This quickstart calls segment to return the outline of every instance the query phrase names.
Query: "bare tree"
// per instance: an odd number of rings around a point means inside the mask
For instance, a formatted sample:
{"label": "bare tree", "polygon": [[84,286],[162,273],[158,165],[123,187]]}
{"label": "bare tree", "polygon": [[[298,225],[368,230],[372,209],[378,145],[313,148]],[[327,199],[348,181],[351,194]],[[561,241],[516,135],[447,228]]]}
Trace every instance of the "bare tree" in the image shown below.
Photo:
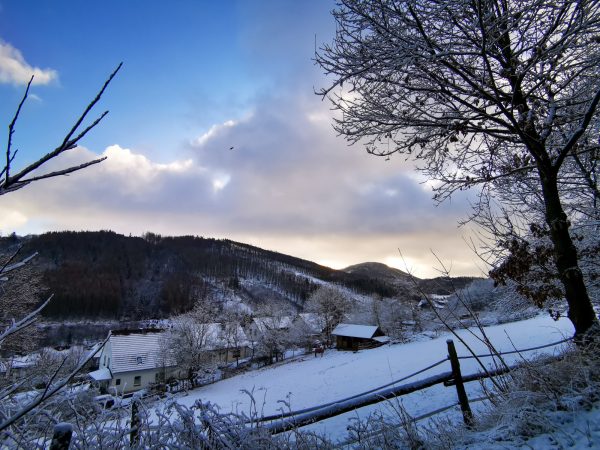
{"label": "bare tree", "polygon": [[330,98],[340,115],[335,121],[335,129],[352,143],[364,142],[369,152],[376,155],[404,154],[413,157],[422,171],[435,182],[435,200],[442,201],[457,191],[477,186],[478,192],[492,196],[519,187],[517,181],[527,177],[534,185],[543,214],[554,262],[569,308],[569,315],[578,338],[598,323],[585,284],[570,229],[571,223],[564,206],[564,179],[578,160],[586,159],[591,163],[582,172],[595,171],[600,124],[597,108],[600,97],[600,5],[599,1],[539,0],[508,1],[494,0],[451,0],[443,2],[432,0],[341,0],[334,14],[337,24],[336,39],[316,56],[317,63],[335,78],[331,86],[319,93]]}
{"label": "bare tree", "polygon": [[220,320],[221,326],[220,337],[220,341],[225,344],[225,362],[227,362],[228,355],[231,350],[236,360],[236,366],[239,366],[239,359],[241,355],[241,347],[247,343],[247,339],[240,325],[242,321],[242,315],[240,312],[232,310],[226,310],[221,313]]}
{"label": "bare tree", "polygon": [[289,309],[273,303],[267,303],[262,305],[257,312],[257,316],[253,318],[250,337],[255,341],[254,345],[257,355],[265,359],[270,364],[284,358],[285,352],[289,345],[288,338],[288,331],[292,322],[293,312]]}

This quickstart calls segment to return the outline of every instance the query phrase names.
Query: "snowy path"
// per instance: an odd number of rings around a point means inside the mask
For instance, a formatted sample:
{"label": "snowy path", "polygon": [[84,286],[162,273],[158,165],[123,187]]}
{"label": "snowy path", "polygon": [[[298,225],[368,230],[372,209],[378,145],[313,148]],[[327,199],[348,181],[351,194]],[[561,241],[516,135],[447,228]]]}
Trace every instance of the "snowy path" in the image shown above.
{"label": "snowy path", "polygon": [[[220,405],[223,412],[235,411],[250,413],[250,399],[241,390],[253,391],[259,413],[266,415],[289,410],[278,400],[286,400],[293,411],[338,400],[389,383],[446,357],[447,349],[445,341],[450,335],[443,335],[438,338],[401,345],[386,346],[356,353],[332,351],[327,352],[323,358],[315,358],[311,355],[281,366],[263,368],[204,387],[177,399],[182,404],[191,405],[199,399]],[[489,337],[500,352],[514,350],[512,342],[519,349],[557,341],[573,333],[572,325],[568,320],[562,319],[556,322],[545,315],[528,320],[486,328]],[[411,415],[416,416],[455,402],[456,394],[454,389],[439,385],[404,397],[401,402]],[[365,417],[372,411],[382,409],[382,405],[373,405],[355,412],[349,413],[306,427],[326,434],[335,439],[343,439],[347,433],[348,420],[352,417]],[[477,353],[488,353],[484,346],[464,330],[459,333]],[[461,360],[463,374],[469,374],[479,369],[475,360]],[[448,362],[409,381],[450,370]],[[469,383],[468,388],[470,396],[478,396],[479,383]],[[469,354],[463,345],[454,338],[459,356]],[[509,363],[519,359],[520,355],[512,355],[506,358]],[[542,352],[528,352],[528,357]],[[552,352],[552,348],[543,351]]]}

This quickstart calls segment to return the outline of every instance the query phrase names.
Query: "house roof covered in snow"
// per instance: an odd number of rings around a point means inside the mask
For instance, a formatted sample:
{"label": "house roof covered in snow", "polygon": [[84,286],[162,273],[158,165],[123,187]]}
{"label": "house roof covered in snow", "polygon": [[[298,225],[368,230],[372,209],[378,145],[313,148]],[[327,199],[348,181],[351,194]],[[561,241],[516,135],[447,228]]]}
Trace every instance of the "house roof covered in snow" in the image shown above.
{"label": "house roof covered in snow", "polygon": [[132,371],[153,369],[163,367],[167,367],[175,365],[173,358],[165,352],[163,343],[166,336],[162,330],[150,329],[152,330],[138,330],[116,331],[112,332],[107,345],[104,350],[110,349],[110,368],[113,373],[118,373]]}
{"label": "house roof covered in snow", "polygon": [[4,361],[0,361],[0,373],[3,373],[10,369],[26,369],[35,366],[40,358],[40,354],[36,353],[26,355],[22,356],[16,356],[8,359]]}
{"label": "house roof covered in snow", "polygon": [[317,333],[321,333],[325,327],[325,322],[323,318],[319,315],[315,313],[300,313],[298,316],[302,321],[308,325],[313,332]]}
{"label": "house roof covered in snow", "polygon": [[342,324],[337,325],[333,331],[332,330],[332,335],[339,336],[361,338],[373,338],[375,334],[382,334],[378,326],[351,324],[340,323]]}
{"label": "house roof covered in snow", "polygon": [[289,316],[285,316],[281,317],[255,317],[252,322],[254,323],[259,332],[263,333],[269,330],[282,329],[289,328],[293,322],[293,318]]}
{"label": "house roof covered in snow", "polygon": [[210,323],[206,324],[198,324],[199,334],[204,338],[204,347],[208,350],[216,350],[249,345],[249,342],[242,328],[239,324],[225,323],[226,324],[216,323]]}

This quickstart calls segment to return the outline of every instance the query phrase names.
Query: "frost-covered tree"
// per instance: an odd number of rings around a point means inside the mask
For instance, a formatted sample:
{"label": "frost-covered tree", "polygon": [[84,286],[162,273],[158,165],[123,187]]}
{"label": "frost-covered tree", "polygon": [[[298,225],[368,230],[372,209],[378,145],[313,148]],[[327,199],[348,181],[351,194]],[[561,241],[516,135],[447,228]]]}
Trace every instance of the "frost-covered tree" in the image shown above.
{"label": "frost-covered tree", "polygon": [[243,322],[244,316],[241,312],[231,309],[225,309],[220,315],[219,320],[221,324],[220,339],[223,344],[225,344],[226,355],[231,350],[233,350],[236,360],[236,365],[239,365],[240,352],[240,348],[247,343],[247,338],[240,324]]}
{"label": "frost-covered tree", "polygon": [[352,143],[364,142],[369,152],[376,155],[404,154],[414,158],[419,169],[435,182],[435,199],[442,202],[456,191],[476,187],[483,198],[519,188],[518,181],[526,177],[535,186],[551,246],[551,254],[577,336],[581,336],[597,323],[580,265],[580,259],[573,241],[570,212],[565,206],[565,179],[579,161],[588,160],[594,164],[597,157],[600,124],[597,108],[600,97],[600,7],[599,1],[543,0],[452,0],[441,2],[433,0],[341,0],[333,13],[338,26],[332,45],[325,45],[317,56],[317,62],[335,81],[320,94],[330,98],[339,113],[334,128]]}
{"label": "frost-covered tree", "polygon": [[263,358],[270,363],[283,359],[285,351],[290,345],[288,331],[292,323],[293,314],[293,310],[276,304],[271,303],[262,305],[253,319],[250,329],[250,337],[254,342],[253,344],[255,355]]}
{"label": "frost-covered tree", "polygon": [[192,388],[195,387],[195,381],[198,375],[201,371],[213,367],[214,363],[213,358],[210,352],[210,341],[212,328],[214,320],[216,316],[216,311],[208,305],[198,305],[190,312],[173,319],[173,325],[167,338],[166,346],[171,353],[179,369],[186,372],[189,381]]}
{"label": "frost-covered tree", "polygon": [[336,325],[343,321],[344,317],[352,308],[352,301],[337,289],[323,285],[311,294],[304,306],[305,311],[318,314],[324,324],[323,334],[327,345],[331,345],[332,341],[331,334]]}

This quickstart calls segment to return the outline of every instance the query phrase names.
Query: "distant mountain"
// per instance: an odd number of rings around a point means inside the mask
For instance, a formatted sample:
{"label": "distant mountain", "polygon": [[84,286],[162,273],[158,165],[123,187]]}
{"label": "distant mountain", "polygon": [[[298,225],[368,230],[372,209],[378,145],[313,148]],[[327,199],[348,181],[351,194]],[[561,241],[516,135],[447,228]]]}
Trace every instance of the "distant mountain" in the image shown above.
{"label": "distant mountain", "polygon": [[349,266],[343,269],[344,272],[374,276],[379,278],[400,279],[409,279],[413,277],[407,273],[395,268],[386,265],[382,263],[374,262],[366,262]]}
{"label": "distant mountain", "polygon": [[371,278],[380,280],[384,282],[409,288],[414,287],[415,283],[421,280],[398,269],[390,267],[382,263],[374,262],[364,262],[366,263],[355,264],[342,269],[344,272],[358,276]]}
{"label": "distant mountain", "polygon": [[453,293],[461,289],[477,278],[473,277],[438,277],[430,279],[420,279],[398,269],[390,267],[384,264],[376,262],[367,262],[349,266],[341,270],[345,272],[367,278],[376,279],[391,285],[403,287],[412,291],[422,291],[428,294],[437,294],[444,295]]}

